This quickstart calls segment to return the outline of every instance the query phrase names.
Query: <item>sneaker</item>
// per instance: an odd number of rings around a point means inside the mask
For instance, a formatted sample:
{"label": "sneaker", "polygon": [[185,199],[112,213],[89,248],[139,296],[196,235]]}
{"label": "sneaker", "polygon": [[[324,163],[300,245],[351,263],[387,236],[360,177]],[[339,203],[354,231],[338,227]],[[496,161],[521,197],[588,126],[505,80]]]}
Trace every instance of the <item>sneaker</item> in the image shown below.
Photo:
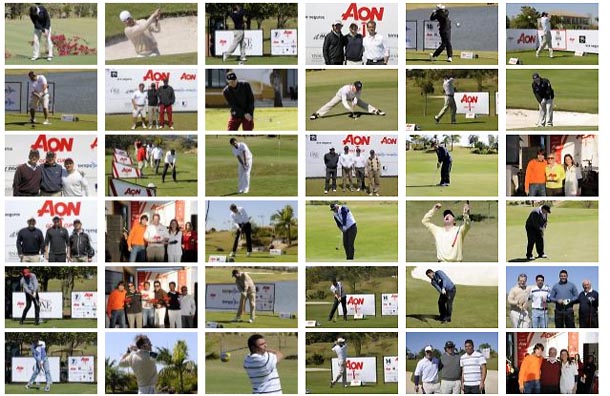
{"label": "sneaker", "polygon": [[548,259],[549,257],[545,254],[544,253],[542,254],[537,256],[537,258]]}
{"label": "sneaker", "polygon": [[243,192],[245,194],[249,193],[249,189],[244,189]]}
{"label": "sneaker", "polygon": [[[26,390],[29,390],[31,385],[30,384],[26,384],[25,387]],[[36,60],[34,58],[31,60]]]}
{"label": "sneaker", "polygon": [[50,62],[54,59],[52,57],[48,57],[47,60],[49,62]]}
{"label": "sneaker", "polygon": [[45,121],[44,119],[43,125],[49,125],[51,124],[49,120],[47,118]]}
{"label": "sneaker", "polygon": [[549,127],[553,127],[553,124],[551,123],[547,123],[546,126]]}
{"label": "sneaker", "polygon": [[357,188],[356,191],[359,192],[360,190],[360,188]]}
{"label": "sneaker", "polygon": [[431,62],[432,60],[432,62],[437,60],[437,56],[436,58],[433,53],[430,53],[429,56]]}
{"label": "sneaker", "polygon": [[252,319],[251,317],[248,321],[248,323],[253,323],[254,321],[253,317]]}
{"label": "sneaker", "polygon": [[30,118],[29,122],[32,124],[35,124],[36,123],[36,119]]}
{"label": "sneaker", "polygon": [[375,193],[375,196],[379,197],[381,195],[379,193]]}
{"label": "sneaker", "polygon": [[440,121],[438,117],[436,116],[434,116],[435,123],[438,124],[439,124]]}
{"label": "sneaker", "polygon": [[31,59],[31,61],[35,61],[39,59],[39,57],[31,57],[30,61]]}
{"label": "sneaker", "polygon": [[373,193],[372,192],[367,195],[372,196],[373,196]]}
{"label": "sneaker", "polygon": [[245,56],[241,56],[240,59],[241,62],[245,62],[247,61],[247,57]]}
{"label": "sneaker", "polygon": [[334,192],[338,192],[337,191],[334,187],[332,191]]}
{"label": "sneaker", "polygon": [[328,194],[328,190],[324,190],[324,194]]}
{"label": "sneaker", "polygon": [[228,54],[225,52],[223,52],[222,57],[222,61],[225,62],[226,62],[227,58],[228,58]]}
{"label": "sneaker", "polygon": [[447,62],[451,63],[452,61],[452,57],[448,57],[447,60]]}
{"label": "sneaker", "polygon": [[174,126],[173,125],[169,127],[170,130],[174,130]]}
{"label": "sneaker", "polygon": [[537,59],[538,57],[539,59],[539,54],[537,51],[535,55]]}
{"label": "sneaker", "polygon": [[554,58],[554,56],[552,55],[550,55],[549,58]]}
{"label": "sneaker", "polygon": [[[330,386],[331,388],[334,387],[335,384],[334,381],[330,381]],[[26,388],[27,390],[27,386],[26,384]]]}
{"label": "sneaker", "polygon": [[247,252],[246,255],[248,257],[252,256],[251,255],[251,252]]}
{"label": "sneaker", "polygon": [[231,252],[229,255],[229,257],[235,257],[235,252]]}
{"label": "sneaker", "polygon": [[244,65],[245,63],[245,62],[240,60],[238,63],[238,65]]}
{"label": "sneaker", "polygon": [[350,192],[352,192],[354,191],[354,189],[350,187],[349,191],[350,189]]}
{"label": "sneaker", "polygon": [[320,117],[318,113],[312,113],[314,114],[310,115],[309,119],[312,120],[318,119]]}
{"label": "sneaker", "polygon": [[540,123],[536,123],[535,126],[538,127],[544,127],[545,125]]}
{"label": "sneaker", "polygon": [[46,392],[50,392],[50,385],[46,385],[48,386],[45,386],[44,391]]}
{"label": "sneaker", "polygon": [[535,259],[533,256],[526,256],[526,260],[531,261]]}
{"label": "sneaker", "polygon": [[375,112],[376,115],[385,116],[386,114],[385,112],[380,109],[377,109]]}
{"label": "sneaker", "polygon": [[157,124],[156,129],[161,129],[162,128],[159,124],[158,126]]}
{"label": "sneaker", "polygon": [[136,128],[136,124],[133,124],[131,127],[132,130],[135,130]]}

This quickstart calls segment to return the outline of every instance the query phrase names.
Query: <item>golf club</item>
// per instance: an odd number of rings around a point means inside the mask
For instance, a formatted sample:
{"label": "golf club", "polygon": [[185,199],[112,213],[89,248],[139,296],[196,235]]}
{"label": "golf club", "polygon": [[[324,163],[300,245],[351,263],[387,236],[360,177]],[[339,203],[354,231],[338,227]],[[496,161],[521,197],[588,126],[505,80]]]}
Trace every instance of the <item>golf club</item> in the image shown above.
{"label": "golf club", "polygon": [[[457,241],[459,234],[460,230],[464,223],[464,218],[462,218],[462,221],[458,227],[457,231],[451,246],[453,248],[455,245]],[[470,205],[470,203],[468,199],[466,202],[469,207]],[[470,206],[468,209],[468,213],[470,210]]]}
{"label": "golf club", "polygon": [[343,237],[343,233],[340,233],[340,236],[339,241],[335,247],[335,248],[337,251],[340,250],[340,246],[342,243]]}
{"label": "golf club", "polygon": [[235,348],[228,350],[221,351],[221,353],[225,353],[232,352],[245,349],[248,349],[248,346],[242,346],[244,347]]}
{"label": "golf club", "polygon": [[436,182],[437,178],[438,180],[438,176],[440,169],[440,167],[437,167],[435,171],[434,170],[433,179],[432,185],[434,186],[435,185],[440,185],[440,183],[438,184]]}

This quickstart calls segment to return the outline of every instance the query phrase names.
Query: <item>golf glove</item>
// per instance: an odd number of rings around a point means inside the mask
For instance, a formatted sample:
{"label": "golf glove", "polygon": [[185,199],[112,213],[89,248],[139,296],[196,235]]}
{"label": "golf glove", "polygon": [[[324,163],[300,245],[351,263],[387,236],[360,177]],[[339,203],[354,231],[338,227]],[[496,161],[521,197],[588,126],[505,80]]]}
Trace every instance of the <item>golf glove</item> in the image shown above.
{"label": "golf glove", "polygon": [[445,288],[442,288],[441,293],[444,295],[448,294],[447,293]]}
{"label": "golf glove", "polygon": [[563,303],[566,307],[570,302],[570,301],[569,299],[565,299],[564,301],[563,299]]}
{"label": "golf glove", "polygon": [[593,297],[588,297],[589,303],[590,303],[592,304],[595,300],[595,298]]}

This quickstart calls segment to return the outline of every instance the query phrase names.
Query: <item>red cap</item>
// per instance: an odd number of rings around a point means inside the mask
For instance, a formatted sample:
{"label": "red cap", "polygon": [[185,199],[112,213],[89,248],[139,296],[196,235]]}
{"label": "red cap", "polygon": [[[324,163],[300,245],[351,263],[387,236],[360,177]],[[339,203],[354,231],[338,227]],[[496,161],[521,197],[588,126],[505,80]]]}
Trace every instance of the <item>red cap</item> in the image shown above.
{"label": "red cap", "polygon": [[29,269],[25,268],[22,272],[24,276],[29,277],[31,273]]}

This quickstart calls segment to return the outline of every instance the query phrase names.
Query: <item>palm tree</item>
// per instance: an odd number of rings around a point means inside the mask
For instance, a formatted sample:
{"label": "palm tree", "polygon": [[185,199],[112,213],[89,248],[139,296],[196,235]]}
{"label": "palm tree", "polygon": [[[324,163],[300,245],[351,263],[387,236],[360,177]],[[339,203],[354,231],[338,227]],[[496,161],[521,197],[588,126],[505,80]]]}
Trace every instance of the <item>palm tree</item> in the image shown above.
{"label": "palm tree", "polygon": [[115,393],[127,390],[129,382],[129,376],[125,373],[119,370],[117,362],[106,356],[105,361],[105,375],[106,391],[109,393]]}
{"label": "palm tree", "polygon": [[184,386],[185,375],[191,375],[196,377],[197,365],[191,360],[189,360],[188,347],[184,340],[179,340],[174,346],[172,350],[164,347],[157,348],[158,355],[157,357],[157,361],[164,366],[159,373],[160,378],[165,382],[169,382],[177,377],[178,381],[178,386],[177,393],[188,393]]}
{"label": "palm tree", "polygon": [[289,247],[291,244],[291,227],[297,225],[297,221],[294,217],[294,210],[291,205],[287,205],[282,209],[277,211],[271,216],[271,220],[274,224],[279,233],[286,231]]}

